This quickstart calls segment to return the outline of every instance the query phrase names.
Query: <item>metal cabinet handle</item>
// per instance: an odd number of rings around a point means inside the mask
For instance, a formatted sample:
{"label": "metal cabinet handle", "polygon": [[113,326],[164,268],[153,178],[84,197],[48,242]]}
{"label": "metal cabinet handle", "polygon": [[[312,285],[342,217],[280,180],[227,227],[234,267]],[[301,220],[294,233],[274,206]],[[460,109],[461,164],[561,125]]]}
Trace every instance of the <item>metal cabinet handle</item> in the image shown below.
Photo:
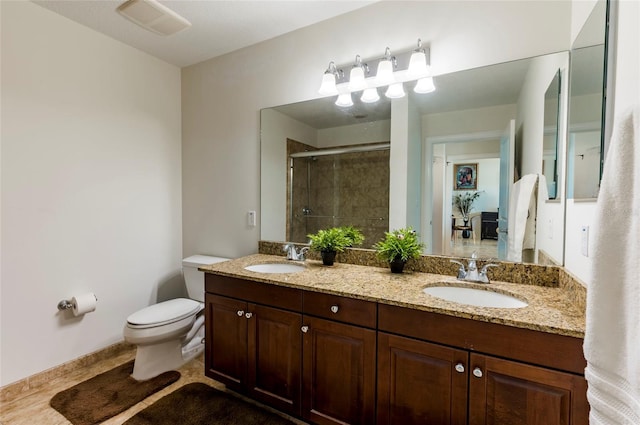
{"label": "metal cabinet handle", "polygon": [[332,305],[330,308],[331,312],[335,314],[336,313],[339,311],[339,306],[337,305]]}
{"label": "metal cabinet handle", "polygon": [[244,311],[242,310],[238,310],[237,313],[238,316],[241,317],[244,315]]}
{"label": "metal cabinet handle", "polygon": [[248,320],[249,319],[252,317],[252,313],[248,312],[245,314],[245,316]]}
{"label": "metal cabinet handle", "polygon": [[301,331],[304,333],[307,333],[309,329],[309,326],[305,326],[307,325],[301,327]]}
{"label": "metal cabinet handle", "polygon": [[483,374],[482,370],[478,367],[477,367],[473,369],[473,375],[478,378],[480,378],[484,375]]}
{"label": "metal cabinet handle", "polygon": [[455,366],[455,370],[459,373],[464,373],[465,369],[464,365],[461,363],[457,363]]}

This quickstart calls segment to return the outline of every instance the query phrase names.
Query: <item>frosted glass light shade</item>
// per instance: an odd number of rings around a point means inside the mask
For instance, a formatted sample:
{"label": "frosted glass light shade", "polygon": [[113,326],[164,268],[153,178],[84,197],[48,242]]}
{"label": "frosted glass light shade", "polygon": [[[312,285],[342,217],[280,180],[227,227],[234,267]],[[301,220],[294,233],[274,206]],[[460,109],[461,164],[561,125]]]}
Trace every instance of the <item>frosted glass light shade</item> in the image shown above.
{"label": "frosted glass light shade", "polygon": [[354,66],[350,72],[350,78],[348,87],[350,91],[359,91],[365,89],[367,85],[365,81],[364,70],[361,66]]}
{"label": "frosted glass light shade", "polygon": [[344,107],[348,107],[353,106],[353,102],[351,97],[351,93],[343,93],[338,96],[338,97],[335,103],[337,106]]}
{"label": "frosted glass light shade", "polygon": [[397,98],[401,98],[405,96],[405,94],[402,83],[395,83],[390,85],[384,95],[388,98],[394,99]]}
{"label": "frosted glass light shade", "polygon": [[413,78],[420,78],[428,76],[429,72],[429,67],[427,66],[426,55],[424,51],[416,51],[411,54],[409,66],[407,72],[408,77]]}
{"label": "frosted glass light shade", "polygon": [[394,83],[395,79],[393,73],[393,65],[391,60],[381,60],[378,64],[376,75],[376,83],[379,85],[388,85]]}
{"label": "frosted glass light shade", "polygon": [[338,91],[336,87],[336,81],[335,74],[331,73],[325,73],[323,76],[321,85],[318,91],[318,93],[325,96],[334,95],[338,94]]}
{"label": "frosted glass light shade", "polygon": [[418,80],[414,88],[414,92],[421,94],[424,94],[432,92],[436,90],[432,77],[425,77],[427,78],[422,78]]}
{"label": "frosted glass light shade", "polygon": [[363,91],[363,93],[361,97],[361,101],[365,103],[373,103],[379,100],[381,98],[380,97],[376,88],[368,88]]}

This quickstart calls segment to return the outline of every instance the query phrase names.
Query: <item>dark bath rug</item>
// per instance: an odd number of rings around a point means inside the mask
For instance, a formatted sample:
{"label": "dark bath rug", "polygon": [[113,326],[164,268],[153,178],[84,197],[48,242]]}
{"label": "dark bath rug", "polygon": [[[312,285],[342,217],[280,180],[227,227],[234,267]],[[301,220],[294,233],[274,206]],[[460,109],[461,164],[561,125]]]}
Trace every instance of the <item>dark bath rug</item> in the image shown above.
{"label": "dark bath rug", "polygon": [[261,425],[291,425],[295,423],[278,415],[226,393],[213,388],[203,383],[192,383],[183,386],[138,413],[122,425]]}
{"label": "dark bath rug", "polygon": [[133,370],[134,361],[130,361],[115,368],[96,376],[58,393],[51,399],[50,405],[75,425],[93,425],[98,424],[124,411],[156,392],[176,381],[180,378],[180,373],[176,371],[166,372],[146,381],[137,381],[130,376]]}

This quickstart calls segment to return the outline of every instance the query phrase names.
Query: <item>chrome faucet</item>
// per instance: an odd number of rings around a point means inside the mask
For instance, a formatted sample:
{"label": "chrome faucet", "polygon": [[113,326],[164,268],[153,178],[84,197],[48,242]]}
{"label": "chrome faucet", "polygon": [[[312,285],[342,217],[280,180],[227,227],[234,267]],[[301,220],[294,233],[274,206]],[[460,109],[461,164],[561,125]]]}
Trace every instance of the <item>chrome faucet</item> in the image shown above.
{"label": "chrome faucet", "polygon": [[309,249],[309,247],[302,247],[298,252],[294,244],[287,244],[283,246],[283,250],[287,252],[287,259],[295,261],[305,261],[305,254]]}
{"label": "chrome faucet", "polygon": [[484,265],[480,271],[478,271],[476,260],[478,258],[476,253],[474,252],[468,262],[466,269],[463,263],[459,261],[455,260],[450,260],[450,262],[457,264],[460,266],[458,269],[457,279],[460,280],[481,283],[491,283],[487,275],[488,268],[492,267],[496,267],[499,265],[491,263]]}

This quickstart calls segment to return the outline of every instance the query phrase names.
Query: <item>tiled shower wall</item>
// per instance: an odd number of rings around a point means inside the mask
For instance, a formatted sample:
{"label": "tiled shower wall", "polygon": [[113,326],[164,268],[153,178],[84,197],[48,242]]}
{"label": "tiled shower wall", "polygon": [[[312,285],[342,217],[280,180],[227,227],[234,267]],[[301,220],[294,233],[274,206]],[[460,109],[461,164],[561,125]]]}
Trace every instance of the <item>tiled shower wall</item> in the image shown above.
{"label": "tiled shower wall", "polygon": [[[381,151],[361,152],[294,159],[292,192],[288,194],[288,204],[293,206],[292,216],[287,219],[287,240],[302,243],[308,240],[307,235],[329,227],[351,225],[360,229],[366,237],[362,247],[368,248],[383,237],[388,228],[389,208],[389,150]],[[317,149],[289,139],[288,144],[288,155],[295,152],[315,150]]]}

